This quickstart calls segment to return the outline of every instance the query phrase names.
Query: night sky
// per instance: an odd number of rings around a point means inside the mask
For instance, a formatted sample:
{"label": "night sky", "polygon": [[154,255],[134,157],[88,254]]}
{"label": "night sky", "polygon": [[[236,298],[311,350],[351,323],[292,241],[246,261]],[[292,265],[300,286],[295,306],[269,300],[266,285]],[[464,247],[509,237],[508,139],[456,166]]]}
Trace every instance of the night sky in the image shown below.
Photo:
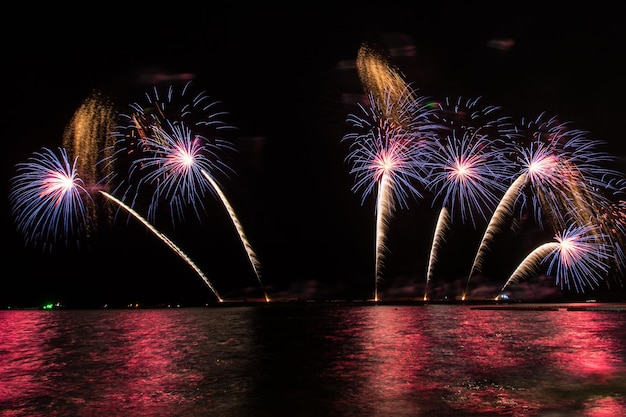
{"label": "night sky", "polygon": [[[353,193],[342,136],[347,132],[346,116],[355,110],[343,98],[362,92],[353,63],[363,42],[374,43],[388,52],[390,61],[423,95],[435,98],[481,97],[483,103],[500,106],[509,116],[533,118],[546,111],[605,141],[612,154],[623,155],[623,124],[625,30],[622,13],[592,3],[575,10],[543,7],[515,1],[503,8],[496,2],[435,2],[409,8],[398,1],[372,5],[299,6],[298,11],[263,5],[202,5],[157,9],[123,8],[98,11],[39,10],[35,18],[28,9],[7,18],[13,23],[2,25],[4,101],[1,119],[6,147],[3,170],[5,196],[17,164],[42,147],[61,147],[63,131],[78,106],[95,90],[111,98],[121,111],[139,100],[157,84],[161,89],[191,76],[195,88],[222,102],[237,132],[231,138],[239,152],[230,162],[236,174],[222,184],[263,267],[262,280],[270,297],[365,299],[372,297],[374,278],[374,201]],[[3,199],[4,270],[0,284],[0,305],[33,306],[56,301],[75,306],[214,302],[214,296],[190,267],[137,223],[123,219],[78,250],[55,247],[50,251],[25,245],[12,220],[8,198]],[[159,225],[201,268],[224,298],[260,297],[259,286],[227,214],[217,201],[206,201],[207,213],[198,221],[191,215],[185,223]],[[415,200],[409,210],[397,212],[391,223],[384,286],[390,295],[421,297],[432,233],[438,211],[427,202]],[[457,224],[437,284],[454,294],[454,282],[464,282],[483,230]],[[529,249],[506,241],[497,249],[484,285],[498,290]],[[587,294],[566,293],[568,298],[583,299],[599,296],[622,299],[623,289]],[[531,298],[552,290],[539,282],[527,295]]]}

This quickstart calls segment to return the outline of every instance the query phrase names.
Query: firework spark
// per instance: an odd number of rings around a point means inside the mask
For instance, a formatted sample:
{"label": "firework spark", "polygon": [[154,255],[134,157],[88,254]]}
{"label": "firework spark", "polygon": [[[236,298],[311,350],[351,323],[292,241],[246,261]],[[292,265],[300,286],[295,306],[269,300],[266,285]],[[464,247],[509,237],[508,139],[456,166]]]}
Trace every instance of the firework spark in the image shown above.
{"label": "firework spark", "polygon": [[[529,123],[522,123],[515,141],[511,142],[505,154],[511,158],[511,162],[520,166],[517,176],[498,205],[487,227],[468,277],[466,288],[462,298],[465,299],[471,278],[475,272],[481,269],[483,260],[496,233],[500,231],[505,219],[514,217],[515,207],[519,207],[520,213],[526,210],[532,212],[538,225],[543,228],[547,226],[556,231],[568,228],[569,225],[580,226],[593,222],[604,210],[606,198],[603,193],[612,188],[611,180],[621,175],[617,172],[605,166],[613,160],[610,155],[599,150],[602,142],[591,139],[582,131],[569,128],[569,124],[559,122],[557,118],[546,119],[543,114]],[[600,236],[608,236],[607,231],[602,229]]]}
{"label": "firework spark", "polygon": [[382,278],[382,271],[386,247],[387,231],[391,217],[397,205],[403,208],[407,208],[409,197],[421,198],[422,194],[418,187],[423,187],[425,182],[422,155],[424,144],[433,133],[437,125],[431,121],[433,110],[426,98],[417,96],[415,91],[376,53],[364,45],[359,52],[357,59],[357,67],[368,98],[369,107],[360,105],[361,115],[352,114],[348,116],[348,121],[356,131],[344,136],[343,141],[350,141],[350,150],[346,160],[352,164],[351,174],[355,176],[354,192],[362,192],[362,204],[376,189],[376,256],[374,300],[379,301],[378,286]]}
{"label": "firework spark", "polygon": [[547,274],[555,277],[555,282],[562,289],[566,286],[569,290],[572,284],[577,292],[583,292],[586,286],[592,288],[600,282],[609,270],[608,262],[611,255],[610,248],[604,244],[605,240],[596,225],[586,225],[582,226],[572,225],[566,230],[555,235],[555,242],[546,243],[533,250],[520,264],[506,282],[500,291],[501,294],[508,286],[538,272],[539,265],[548,263]]}
{"label": "firework spark", "polygon": [[24,236],[27,243],[35,245],[41,244],[45,246],[55,244],[62,239],[69,245],[69,239],[75,240],[78,244],[86,226],[88,219],[85,200],[90,201],[91,198],[76,168],[76,159],[71,161],[66,150],[62,148],[58,148],[58,154],[46,147],[41,150],[33,153],[25,162],[17,164],[17,172],[12,181],[9,197],[12,207],[12,212],[19,232]]}
{"label": "firework spark", "polygon": [[[33,153],[26,162],[17,165],[18,172],[13,179],[10,199],[18,230],[25,235],[27,241],[36,243],[40,241],[54,243],[59,239],[74,236],[81,237],[76,234],[85,230],[85,224],[90,220],[85,209],[85,200],[91,201],[92,198],[80,177],[75,165],[70,163],[67,150],[58,147],[58,153],[44,147],[42,151]],[[185,261],[203,280],[220,302],[222,300],[210,281],[182,250],[173,243],[167,236],[160,232],[131,208],[107,192],[94,187],[93,190],[116,204],[134,217]]]}
{"label": "firework spark", "polygon": [[450,218],[447,207],[443,206],[440,212],[433,236],[433,240],[431,248],[427,272],[426,283],[423,300],[428,301],[428,291],[429,285],[432,279],[434,268],[438,258],[439,249],[443,244],[445,240],[445,234],[450,226]]}
{"label": "firework spark", "polygon": [[209,100],[204,93],[197,94],[190,104],[186,102],[188,83],[179,97],[170,86],[166,100],[162,100],[156,87],[153,96],[148,96],[149,107],[133,104],[131,114],[124,116],[129,122],[116,135],[123,151],[130,143],[133,156],[129,168],[129,185],[125,195],[134,190],[134,194],[130,198],[135,205],[142,190],[149,187],[151,198],[148,208],[148,219],[154,221],[163,201],[167,200],[172,223],[183,220],[187,209],[191,208],[199,220],[206,211],[204,200],[208,193],[217,196],[225,207],[236,230],[267,301],[270,300],[261,283],[261,267],[258,258],[245,234],[237,216],[216,178],[216,174],[227,174],[232,172],[220,155],[225,151],[235,151],[233,144],[215,135],[219,131],[233,128],[220,120],[221,113],[214,111],[216,103]]}

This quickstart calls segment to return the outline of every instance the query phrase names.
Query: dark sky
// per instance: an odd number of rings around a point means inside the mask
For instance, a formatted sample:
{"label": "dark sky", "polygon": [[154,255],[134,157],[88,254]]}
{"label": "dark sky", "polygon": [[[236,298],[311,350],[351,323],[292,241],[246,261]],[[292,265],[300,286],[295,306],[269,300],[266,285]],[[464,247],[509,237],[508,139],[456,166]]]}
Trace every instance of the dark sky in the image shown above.
{"label": "dark sky", "polygon": [[[576,9],[548,8],[523,2],[477,2],[436,2],[408,7],[399,1],[368,5],[299,6],[298,11],[263,5],[242,6],[231,2],[226,5],[184,5],[176,10],[168,9],[39,10],[35,18],[29,9],[6,18],[13,22],[2,27],[4,99],[1,121],[7,147],[3,173],[6,196],[17,164],[42,147],[60,147],[63,130],[80,104],[93,90],[102,91],[122,110],[152,88],[158,76],[194,75],[194,86],[223,103],[239,133],[233,139],[240,152],[226,190],[263,268],[262,279],[270,295],[328,298],[370,298],[373,292],[374,256],[374,207],[371,199],[361,206],[361,197],[352,193],[345,148],[340,142],[351,107],[342,102],[343,95],[362,93],[355,70],[342,68],[353,62],[362,43],[373,42],[389,51],[391,61],[426,97],[481,97],[486,104],[501,106],[510,116],[534,118],[544,111],[558,116],[608,143],[609,149],[620,156],[623,151],[623,120],[625,29],[622,14],[594,3]],[[54,250],[52,254],[26,245],[15,231],[7,198],[3,204],[4,272],[0,287],[0,305],[38,305],[49,300],[74,305],[214,301],[210,291],[187,265],[137,224],[118,222],[115,227],[79,251]],[[226,214],[216,201],[200,224],[192,220],[165,231],[196,262],[224,297],[259,296],[257,282]],[[417,202],[415,210],[398,213],[391,226],[385,287],[398,294],[421,296],[431,235],[437,212]],[[438,284],[452,286],[468,272],[480,235],[459,226],[449,244],[454,251]],[[519,261],[498,253],[498,266],[486,285],[501,286]],[[502,49],[494,46],[493,40],[513,40],[512,46]]]}

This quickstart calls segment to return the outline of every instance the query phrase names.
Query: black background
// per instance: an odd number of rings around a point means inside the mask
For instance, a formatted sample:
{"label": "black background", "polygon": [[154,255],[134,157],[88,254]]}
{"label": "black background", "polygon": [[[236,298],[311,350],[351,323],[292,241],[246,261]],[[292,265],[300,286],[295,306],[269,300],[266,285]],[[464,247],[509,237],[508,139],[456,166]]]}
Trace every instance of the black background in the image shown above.
{"label": "black background", "polygon": [[[4,93],[1,120],[5,146],[3,172],[5,196],[17,164],[39,148],[61,146],[63,131],[78,106],[95,89],[111,97],[121,110],[144,97],[160,76],[171,77],[162,84],[175,83],[179,74],[193,74],[195,87],[223,102],[238,132],[233,141],[240,152],[231,165],[236,172],[225,188],[263,268],[262,280],[271,297],[364,299],[372,297],[374,281],[374,201],[353,193],[342,136],[346,133],[346,116],[355,109],[341,101],[345,94],[361,94],[355,69],[341,69],[353,62],[363,42],[375,42],[389,51],[414,48],[414,54],[389,58],[424,95],[435,97],[480,97],[485,104],[500,105],[510,116],[534,118],[542,112],[554,114],[608,143],[609,151],[621,157],[623,153],[624,43],[623,14],[597,2],[578,8],[549,7],[522,2],[456,2],[356,4],[300,5],[296,8],[232,3],[225,4],[104,7],[87,10],[50,7],[34,10],[23,4],[2,24]],[[15,230],[7,197],[3,206],[4,270],[0,285],[0,305],[33,306],[56,301],[75,306],[176,303],[195,304],[215,301],[211,292],[188,266],[138,224],[121,222],[79,251],[56,248],[52,253],[26,246]],[[191,216],[184,224],[159,226],[198,264],[224,298],[259,297],[259,286],[226,214],[216,200],[200,223]],[[398,212],[391,225],[384,286],[388,295],[421,297],[436,211],[428,202],[415,201],[411,210]],[[442,294],[454,297],[467,274],[481,235],[467,226],[457,225],[436,283]],[[497,291],[534,243],[528,236],[526,248],[506,241],[494,251],[490,274],[480,284]],[[556,291],[548,284],[529,285],[524,297],[542,299],[544,292],[579,300],[597,296],[621,300],[621,288],[584,294]],[[515,45],[508,49],[493,48],[493,39],[512,39]]]}

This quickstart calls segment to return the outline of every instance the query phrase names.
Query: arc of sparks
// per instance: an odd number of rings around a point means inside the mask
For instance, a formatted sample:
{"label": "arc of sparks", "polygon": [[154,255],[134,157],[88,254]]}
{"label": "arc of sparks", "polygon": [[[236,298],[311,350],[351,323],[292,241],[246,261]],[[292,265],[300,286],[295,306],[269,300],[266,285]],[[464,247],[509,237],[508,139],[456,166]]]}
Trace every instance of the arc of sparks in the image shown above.
{"label": "arc of sparks", "polygon": [[587,285],[592,287],[597,284],[608,271],[609,267],[607,262],[614,254],[612,246],[606,242],[603,230],[593,223],[581,225],[573,223],[566,230],[555,235],[556,242],[547,243],[540,246],[528,255],[504,285],[500,293],[510,284],[518,281],[523,277],[528,275],[535,270],[540,263],[549,262],[547,274],[555,276],[556,284],[560,284],[562,289],[565,284],[569,288],[572,281],[577,292],[582,290]]}
{"label": "arc of sparks", "polygon": [[374,301],[379,301],[378,291],[378,287],[382,279],[382,272],[384,265],[385,253],[387,248],[386,244],[387,236],[387,231],[392,212],[391,195],[392,180],[387,172],[381,176],[378,189],[378,195],[376,213],[376,249],[375,272],[375,280]]}
{"label": "arc of sparks", "polygon": [[484,234],[475,257],[467,280],[465,289],[462,296],[462,300],[466,299],[470,281],[475,271],[482,269],[483,258],[487,252],[492,241],[497,232],[501,230],[502,225],[505,218],[513,214],[513,207],[518,196],[525,184],[527,173],[522,173],[511,185],[506,192],[496,208],[492,216]]}
{"label": "arc of sparks", "polygon": [[158,230],[129,206],[107,192],[100,190],[99,192],[105,197],[114,202],[130,214],[169,247],[187,263],[201,278],[217,298],[219,302],[223,302],[223,300],[208,278],[206,276],[194,262],[170,239],[164,234]]}
{"label": "arc of sparks", "polygon": [[220,198],[227,211],[234,226],[237,231],[241,241],[247,254],[248,258],[263,292],[266,302],[271,301],[265,290],[261,280],[261,266],[257,256],[247,238],[235,212],[231,206],[223,192],[216,182],[209,173],[202,169],[201,171],[203,175],[209,182]]}
{"label": "arc of sparks", "polygon": [[358,131],[344,135],[342,141],[350,141],[350,151],[346,159],[353,164],[350,173],[355,175],[354,191],[363,190],[362,201],[376,190],[376,247],[374,300],[379,301],[379,284],[382,279],[382,273],[386,248],[387,230],[397,203],[402,208],[408,208],[407,199],[411,196],[418,198],[422,196],[416,184],[424,185],[425,181],[424,175],[425,165],[422,160],[421,153],[426,141],[437,131],[438,125],[431,120],[434,112],[426,98],[418,96],[416,92],[390,64],[381,55],[365,43],[359,50],[356,61],[359,78],[369,101],[369,107],[359,106],[363,113],[360,117],[355,114],[349,115],[348,120]]}
{"label": "arc of sparks", "polygon": [[520,281],[525,277],[529,276],[537,268],[539,263],[544,259],[552,252],[559,249],[560,244],[557,242],[550,242],[541,245],[528,254],[522,262],[518,266],[505,283],[498,294],[495,298],[497,301],[502,292],[510,285]]}
{"label": "arc of sparks", "polygon": [[439,250],[445,240],[445,232],[449,229],[450,219],[448,210],[445,206],[441,209],[435,229],[433,240],[430,253],[427,275],[425,290],[423,300],[428,301],[428,287],[432,278],[435,264],[437,260]]}

